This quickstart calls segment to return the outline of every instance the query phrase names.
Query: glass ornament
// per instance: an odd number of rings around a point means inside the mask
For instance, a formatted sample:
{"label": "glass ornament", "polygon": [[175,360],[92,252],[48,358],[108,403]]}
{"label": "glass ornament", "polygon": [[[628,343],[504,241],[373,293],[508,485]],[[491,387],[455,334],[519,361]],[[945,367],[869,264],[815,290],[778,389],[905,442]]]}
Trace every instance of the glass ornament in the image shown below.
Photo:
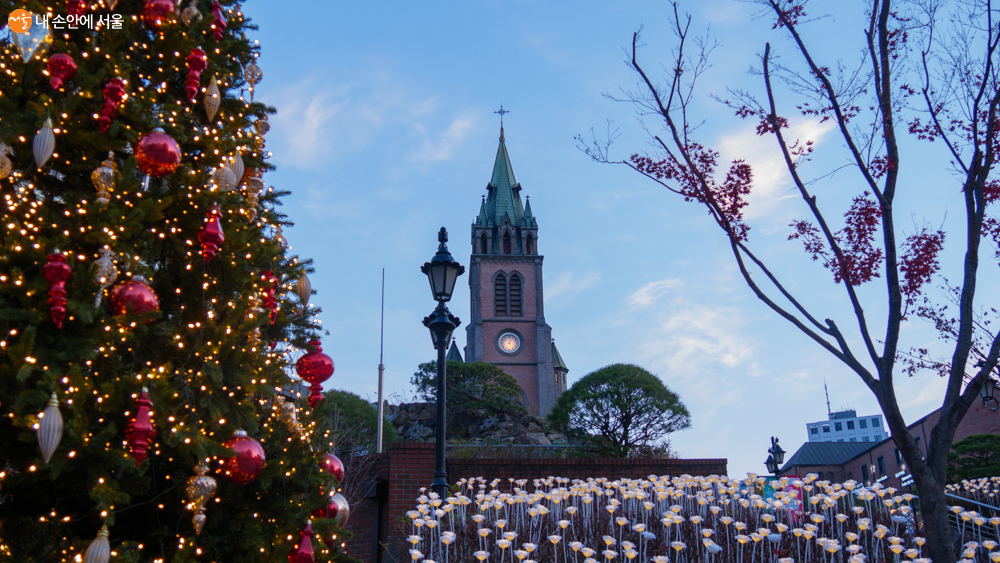
{"label": "glass ornament", "polygon": [[[10,39],[18,49],[23,61],[27,63],[37,56],[45,52],[53,41],[53,37],[48,27],[40,25],[32,25],[26,32],[18,33],[10,32]],[[29,12],[28,16],[35,18],[34,14]]]}
{"label": "glass ornament", "polygon": [[207,117],[209,122],[213,121],[217,113],[221,103],[221,95],[215,75],[213,77],[206,90],[204,97],[204,103]]}
{"label": "glass ornament", "polygon": [[110,547],[108,537],[109,533],[107,525],[103,525],[95,539],[91,542],[86,551],[83,558],[83,563],[108,563],[110,556]]}
{"label": "glass ornament", "polygon": [[214,496],[217,488],[217,481],[212,477],[207,475],[209,470],[202,462],[194,470],[197,475],[192,477],[188,480],[185,490],[190,506],[192,506],[195,513],[192,520],[196,535],[200,535],[206,519],[205,512],[207,502]]}
{"label": "glass ornament", "polygon": [[64,424],[59,407],[59,402],[56,393],[52,393],[49,401],[41,416],[36,434],[44,463],[48,464],[62,439]]}
{"label": "glass ornament", "polygon": [[203,16],[197,7],[197,0],[191,0],[189,4],[181,13],[181,19],[185,26],[190,26],[192,22],[198,21],[199,22],[203,20]]}
{"label": "glass ornament", "polygon": [[102,205],[109,204],[110,194],[117,186],[118,169],[113,157],[113,153],[109,151],[107,158],[91,173],[91,179],[97,191],[97,202]]}
{"label": "glass ornament", "polygon": [[95,309],[99,307],[101,303],[104,291],[116,281],[118,274],[114,259],[114,252],[107,248],[102,248],[99,253],[101,257],[95,263],[94,282],[100,287],[95,300]]}
{"label": "glass ornament", "polygon": [[53,129],[53,124],[51,118],[47,118],[43,125],[38,131],[35,136],[32,143],[33,155],[38,169],[41,169],[54,153],[55,141]]}
{"label": "glass ornament", "polygon": [[12,161],[10,159],[8,155],[13,153],[12,148],[0,141],[0,180],[5,179],[9,176],[13,169]]}

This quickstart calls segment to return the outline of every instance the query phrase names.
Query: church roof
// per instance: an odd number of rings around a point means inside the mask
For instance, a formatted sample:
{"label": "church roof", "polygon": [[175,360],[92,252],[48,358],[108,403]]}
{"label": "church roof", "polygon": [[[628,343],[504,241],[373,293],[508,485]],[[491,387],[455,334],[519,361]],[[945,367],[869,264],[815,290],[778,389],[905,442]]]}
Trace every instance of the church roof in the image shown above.
{"label": "church roof", "polygon": [[491,180],[487,187],[488,195],[477,219],[476,224],[482,226],[501,225],[506,216],[512,225],[533,228],[537,227],[533,217],[528,213],[529,221],[525,221],[525,210],[522,204],[519,193],[521,188],[515,178],[505,144],[503,128],[501,127],[500,139]]}
{"label": "church roof", "polygon": [[553,365],[555,370],[564,370],[568,372],[568,368],[564,362],[556,347],[554,340],[552,343],[552,351]]}
{"label": "church roof", "polygon": [[450,361],[464,363],[462,356],[454,340],[453,339],[450,349],[446,358],[446,361]]}

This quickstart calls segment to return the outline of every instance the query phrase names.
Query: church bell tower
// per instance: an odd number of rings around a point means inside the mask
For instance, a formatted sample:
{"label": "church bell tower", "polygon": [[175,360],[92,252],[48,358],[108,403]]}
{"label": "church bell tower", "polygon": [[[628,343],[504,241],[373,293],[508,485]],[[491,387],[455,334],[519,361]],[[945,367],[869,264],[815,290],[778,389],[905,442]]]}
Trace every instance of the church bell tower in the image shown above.
{"label": "church bell tower", "polygon": [[481,361],[496,365],[516,379],[522,389],[522,400],[530,414],[544,416],[552,409],[559,394],[566,389],[566,368],[551,338],[551,327],[545,322],[542,280],[543,256],[538,253],[538,225],[532,213],[530,202],[522,206],[520,183],[516,182],[505,144],[504,131],[501,125],[499,143],[491,179],[487,186],[478,216],[472,226],[472,249],[469,272],[471,319],[467,327],[466,362]]}

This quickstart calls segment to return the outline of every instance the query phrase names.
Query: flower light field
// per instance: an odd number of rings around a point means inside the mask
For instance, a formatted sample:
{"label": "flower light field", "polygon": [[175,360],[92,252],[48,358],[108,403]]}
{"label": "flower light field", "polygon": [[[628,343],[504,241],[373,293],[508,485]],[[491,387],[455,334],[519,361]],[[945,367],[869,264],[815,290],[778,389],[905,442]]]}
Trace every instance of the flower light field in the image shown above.
{"label": "flower light field", "polygon": [[[533,480],[529,491],[527,479],[488,482],[482,478],[461,479],[452,495],[444,499],[433,493],[420,495],[416,508],[407,513],[409,559],[426,563],[490,561],[517,563],[541,562],[604,563],[618,560],[659,563],[758,563],[929,562],[921,556],[926,540],[913,532],[919,501],[915,495],[875,484],[867,488],[851,480],[840,484],[821,480],[813,473],[801,479],[782,478],[772,482],[752,474],[740,481],[722,476],[649,477],[643,480],[592,478],[585,481],[554,477]],[[1000,516],[987,517],[956,504],[954,512],[963,561],[1000,563],[997,537],[1000,532]],[[1000,510],[1000,477],[948,486],[948,493]]]}

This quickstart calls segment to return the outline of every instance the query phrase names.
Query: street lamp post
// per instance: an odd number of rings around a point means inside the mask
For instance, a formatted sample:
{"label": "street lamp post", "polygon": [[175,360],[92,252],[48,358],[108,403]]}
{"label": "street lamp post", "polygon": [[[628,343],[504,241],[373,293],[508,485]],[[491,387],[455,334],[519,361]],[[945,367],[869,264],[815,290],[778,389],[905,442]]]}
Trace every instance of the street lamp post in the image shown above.
{"label": "street lamp post", "polygon": [[771,447],[768,451],[769,454],[765,464],[769,472],[775,475],[775,477],[779,477],[779,470],[784,461],[785,452],[778,443],[778,438],[771,436]]}
{"label": "street lamp post", "polygon": [[466,269],[453,258],[447,248],[448,234],[443,226],[438,233],[439,247],[433,258],[422,266],[421,271],[428,277],[433,297],[438,303],[433,313],[423,319],[423,323],[430,331],[433,344],[437,352],[436,418],[435,447],[436,467],[432,490],[443,498],[447,495],[448,489],[446,465],[446,352],[453,332],[461,323],[460,319],[451,314],[445,305],[451,298],[457,279]]}

